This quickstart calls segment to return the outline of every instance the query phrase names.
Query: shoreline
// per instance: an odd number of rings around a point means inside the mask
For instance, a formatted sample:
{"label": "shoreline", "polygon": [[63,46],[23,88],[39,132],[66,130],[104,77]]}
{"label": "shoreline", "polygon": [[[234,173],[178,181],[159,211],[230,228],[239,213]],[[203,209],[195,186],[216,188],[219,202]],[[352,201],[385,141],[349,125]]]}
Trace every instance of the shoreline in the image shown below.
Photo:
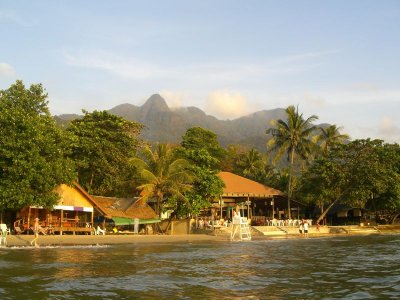
{"label": "shoreline", "polygon": [[[117,235],[111,234],[109,235],[53,235],[39,236],[37,241],[38,247],[59,246],[94,246],[128,244],[153,244],[176,243],[215,242],[231,242],[229,236],[225,235],[203,234],[166,235],[127,235],[119,234]],[[369,232],[345,233],[312,233],[306,238],[297,234],[275,235],[252,235],[252,241],[275,240],[282,240],[324,238],[354,236],[381,235],[396,234],[400,234],[400,231],[391,231],[389,232],[379,232],[373,233]],[[34,235],[7,235],[7,247],[2,246],[3,249],[15,247],[35,247],[29,243],[34,239]]]}

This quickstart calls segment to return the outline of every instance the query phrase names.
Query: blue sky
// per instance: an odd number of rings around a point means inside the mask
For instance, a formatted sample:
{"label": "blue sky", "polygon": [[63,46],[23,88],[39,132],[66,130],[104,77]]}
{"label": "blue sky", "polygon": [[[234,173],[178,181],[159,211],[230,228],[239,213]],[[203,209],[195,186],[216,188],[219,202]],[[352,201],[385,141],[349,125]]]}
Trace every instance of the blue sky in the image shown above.
{"label": "blue sky", "polygon": [[222,119],[234,118],[263,109],[285,108],[289,105],[297,105],[304,116],[317,115],[320,123],[336,124],[353,138],[380,138],[390,142],[400,142],[400,1],[339,1],[267,1],[217,1],[93,1],[0,1],[0,89],[6,89],[19,78],[26,84],[42,83],[49,94],[49,106],[53,114],[78,113],[82,110],[108,109],[123,103],[142,105],[153,93],[160,93],[171,107],[184,106],[196,106]]}

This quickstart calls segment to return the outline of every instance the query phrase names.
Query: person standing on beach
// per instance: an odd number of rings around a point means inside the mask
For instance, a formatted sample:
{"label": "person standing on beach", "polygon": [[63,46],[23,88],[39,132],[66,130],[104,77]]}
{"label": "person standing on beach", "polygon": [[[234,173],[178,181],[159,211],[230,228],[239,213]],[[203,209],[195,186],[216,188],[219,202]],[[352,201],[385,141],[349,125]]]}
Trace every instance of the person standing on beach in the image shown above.
{"label": "person standing on beach", "polygon": [[307,220],[304,220],[303,224],[304,232],[304,236],[307,237],[308,237],[308,233],[309,225]]}
{"label": "person standing on beach", "polygon": [[301,220],[299,226],[299,232],[301,236],[303,233],[303,220]]}
{"label": "person standing on beach", "polygon": [[35,246],[36,247],[38,246],[37,241],[39,234],[39,218],[36,217],[34,222],[33,229],[34,234],[34,238],[30,243],[30,244]]}

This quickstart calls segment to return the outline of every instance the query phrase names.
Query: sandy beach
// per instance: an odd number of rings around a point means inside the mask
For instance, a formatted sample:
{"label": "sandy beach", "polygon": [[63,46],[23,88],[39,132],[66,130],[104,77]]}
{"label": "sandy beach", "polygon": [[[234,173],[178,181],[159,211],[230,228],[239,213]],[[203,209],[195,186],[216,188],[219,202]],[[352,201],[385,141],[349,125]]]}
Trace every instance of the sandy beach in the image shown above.
{"label": "sandy beach", "polygon": [[[77,245],[101,245],[124,244],[147,244],[186,242],[229,242],[230,238],[227,233],[215,235],[211,233],[209,234],[197,234],[175,235],[145,235],[123,234],[95,235],[40,235],[37,241],[38,246],[61,246],[66,245],[70,246]],[[400,234],[400,226],[380,226],[378,232],[374,232],[361,228],[354,232],[328,233],[328,231],[316,232],[310,232],[309,238],[326,237],[331,237],[341,235],[345,236],[352,235],[385,234]],[[30,246],[30,242],[34,239],[34,235],[7,235],[7,247],[19,247]],[[292,234],[276,235],[253,235],[251,240],[285,239],[305,238],[293,232]]]}
{"label": "sandy beach", "polygon": [[[82,245],[100,245],[123,244],[163,243],[186,242],[213,241],[227,241],[227,238],[223,236],[217,236],[205,234],[177,235],[124,235],[119,235],[48,235],[44,236],[40,235],[37,241],[38,246]],[[34,235],[7,235],[7,245],[10,247],[30,246],[30,242],[34,239]]]}

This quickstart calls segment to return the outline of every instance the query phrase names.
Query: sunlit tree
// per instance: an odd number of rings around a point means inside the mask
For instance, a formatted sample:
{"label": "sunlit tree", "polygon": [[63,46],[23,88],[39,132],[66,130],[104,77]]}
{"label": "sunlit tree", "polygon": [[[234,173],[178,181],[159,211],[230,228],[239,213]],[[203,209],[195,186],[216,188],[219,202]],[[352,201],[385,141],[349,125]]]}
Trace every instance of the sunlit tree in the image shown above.
{"label": "sunlit tree", "polygon": [[291,213],[290,202],[292,193],[293,173],[293,167],[297,157],[305,159],[312,152],[313,144],[310,138],[312,134],[317,128],[311,123],[319,118],[317,116],[313,115],[306,119],[303,118],[303,114],[298,113],[298,108],[290,105],[286,110],[287,120],[280,119],[275,121],[272,128],[267,129],[266,133],[272,135],[272,137],[267,144],[270,151],[277,151],[276,154],[275,160],[279,159],[282,155],[286,153],[290,166],[288,185],[287,189],[288,203],[288,217],[291,218]]}
{"label": "sunlit tree", "polygon": [[315,142],[320,145],[321,148],[324,154],[325,154],[330,150],[332,146],[343,143],[344,142],[350,138],[348,134],[344,134],[340,133],[341,127],[337,127],[336,125],[331,125],[326,128],[322,128],[322,127],[319,128],[320,134],[315,136]]}
{"label": "sunlit tree", "polygon": [[8,89],[0,91],[0,208],[19,208],[30,205],[52,207],[58,199],[58,195],[54,193],[54,188],[61,183],[70,183],[76,176],[72,161],[67,158],[69,140],[67,134],[60,129],[56,124],[48,109],[47,94],[41,84],[35,84],[26,89],[22,81],[18,81]]}
{"label": "sunlit tree", "polygon": [[77,166],[79,182],[82,186],[92,194],[110,196],[128,196],[131,192],[126,186],[131,180],[132,173],[129,167],[129,159],[135,157],[138,146],[141,145],[141,141],[138,137],[143,125],[135,122],[128,121],[123,118],[110,113],[106,111],[95,111],[91,113],[84,111],[85,115],[80,119],[76,119],[71,122],[67,129],[73,138],[70,146],[71,150],[71,157],[75,162]]}
{"label": "sunlit tree", "polygon": [[169,199],[175,201],[186,202],[185,192],[191,191],[194,177],[191,171],[189,171],[190,163],[185,159],[176,157],[172,148],[166,144],[157,144],[155,148],[146,147],[140,152],[140,157],[132,158],[130,164],[138,169],[139,177],[139,183],[138,188],[144,196],[157,199],[156,213],[161,216],[162,209]]}

